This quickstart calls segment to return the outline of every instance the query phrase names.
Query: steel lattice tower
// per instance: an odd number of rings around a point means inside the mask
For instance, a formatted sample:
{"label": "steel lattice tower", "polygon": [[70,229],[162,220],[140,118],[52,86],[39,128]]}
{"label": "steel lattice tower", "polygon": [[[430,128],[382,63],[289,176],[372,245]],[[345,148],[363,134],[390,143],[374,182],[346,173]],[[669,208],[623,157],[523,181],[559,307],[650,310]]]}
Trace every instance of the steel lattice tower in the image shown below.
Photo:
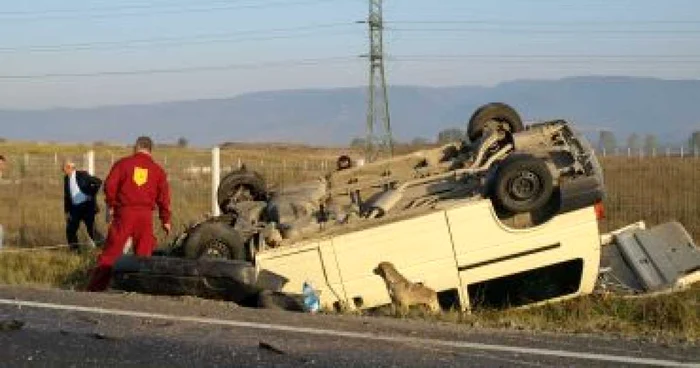
{"label": "steel lattice tower", "polygon": [[[369,0],[369,13],[367,21],[369,32],[369,54],[365,56],[369,59],[369,76],[367,117],[366,160],[371,162],[384,150],[389,156],[393,156],[393,145],[389,109],[389,105],[384,62],[385,58],[383,47],[383,0]],[[375,129],[380,123],[384,131],[381,137],[375,136]]]}

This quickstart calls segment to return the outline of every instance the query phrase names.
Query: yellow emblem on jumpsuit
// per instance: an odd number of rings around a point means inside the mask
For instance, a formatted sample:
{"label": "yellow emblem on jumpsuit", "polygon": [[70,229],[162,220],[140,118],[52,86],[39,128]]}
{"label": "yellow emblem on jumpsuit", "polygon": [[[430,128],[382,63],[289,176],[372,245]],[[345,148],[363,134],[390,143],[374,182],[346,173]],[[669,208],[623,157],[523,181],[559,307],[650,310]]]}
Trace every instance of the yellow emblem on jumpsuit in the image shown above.
{"label": "yellow emblem on jumpsuit", "polygon": [[135,167],[134,170],[133,175],[133,179],[134,183],[138,186],[142,186],[143,185],[147,182],[148,178],[148,169],[143,168],[139,167]]}

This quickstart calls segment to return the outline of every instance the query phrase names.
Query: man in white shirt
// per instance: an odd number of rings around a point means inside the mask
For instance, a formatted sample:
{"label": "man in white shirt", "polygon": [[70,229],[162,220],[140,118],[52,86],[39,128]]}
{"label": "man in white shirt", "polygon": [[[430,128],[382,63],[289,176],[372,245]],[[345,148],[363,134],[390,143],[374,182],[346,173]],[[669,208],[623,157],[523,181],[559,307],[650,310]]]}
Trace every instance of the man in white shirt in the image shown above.
{"label": "man in white shirt", "polygon": [[77,233],[81,222],[84,222],[90,239],[94,242],[95,238],[95,233],[94,222],[97,211],[97,203],[95,198],[101,185],[100,179],[93,177],[85,171],[77,170],[74,163],[70,160],[66,160],[63,165],[64,179],[64,211],[66,218],[66,235],[67,241],[72,250],[78,250],[79,248]]}
{"label": "man in white shirt", "polygon": [[6,163],[6,158],[3,156],[5,155],[0,155],[0,179],[3,179],[3,173],[5,169]]}

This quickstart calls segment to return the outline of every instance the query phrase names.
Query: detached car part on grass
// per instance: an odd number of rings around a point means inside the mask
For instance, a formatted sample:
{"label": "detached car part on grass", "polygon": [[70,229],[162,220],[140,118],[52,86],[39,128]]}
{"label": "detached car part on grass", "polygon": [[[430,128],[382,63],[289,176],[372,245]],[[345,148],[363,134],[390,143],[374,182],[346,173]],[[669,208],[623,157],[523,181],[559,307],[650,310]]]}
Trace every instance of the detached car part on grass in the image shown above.
{"label": "detached car part on grass", "polygon": [[[517,113],[507,105],[498,103],[480,107],[469,120],[468,133],[471,143],[459,142],[354,168],[345,156],[340,158],[337,171],[319,179],[275,191],[268,191],[261,176],[243,168],[222,178],[218,193],[222,215],[192,226],[175,241],[166,260],[137,260],[141,266],[135,267],[133,258],[124,260],[132,268],[116,266],[116,286],[129,290],[160,293],[164,291],[148,281],[169,275],[199,280],[189,293],[206,296],[211,288],[228,300],[257,301],[279,297],[283,305],[296,305],[303,283],[309,280],[320,293],[321,304],[327,308],[371,308],[391,302],[385,284],[373,271],[380,262],[390,262],[411,281],[420,282],[437,291],[443,307],[512,306],[564,299],[593,292],[600,277],[601,244],[597,221],[604,192],[602,170],[588,142],[565,121],[557,120],[524,126]],[[211,257],[232,259],[231,268],[238,270],[227,284],[218,281],[219,273],[209,272]],[[152,262],[168,263],[166,269],[155,271]]]}

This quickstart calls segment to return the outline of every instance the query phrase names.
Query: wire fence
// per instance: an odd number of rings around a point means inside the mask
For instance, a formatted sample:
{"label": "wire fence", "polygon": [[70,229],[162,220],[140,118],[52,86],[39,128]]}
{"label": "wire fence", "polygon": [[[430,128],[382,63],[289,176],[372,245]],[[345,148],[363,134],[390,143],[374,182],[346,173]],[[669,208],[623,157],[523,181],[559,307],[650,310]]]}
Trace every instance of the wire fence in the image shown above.
{"label": "wire fence", "polygon": [[[607,217],[600,226],[605,231],[641,220],[653,224],[674,220],[681,221],[696,239],[700,238],[700,158],[693,156],[670,155],[662,157],[632,156],[600,157],[605,173],[607,195],[606,202]],[[62,203],[63,187],[62,158],[57,154],[41,154],[9,155],[7,167],[0,180],[0,223],[4,228],[5,245],[25,247],[51,245],[65,242],[65,222]],[[155,159],[166,169],[172,192],[173,224],[177,232],[211,212],[212,178],[211,167],[212,157],[209,151],[188,151],[186,155],[172,155],[156,154]],[[243,165],[264,175],[272,186],[279,187],[321,176],[334,168],[334,162],[326,155],[285,155],[221,151],[222,174]],[[121,157],[116,153],[96,152],[94,159],[94,174],[104,180],[113,163]],[[104,233],[106,226],[103,216],[99,216],[97,228]],[[77,165],[87,168],[88,161],[78,154]],[[101,194],[98,203],[104,203]],[[161,241],[168,240],[161,234]],[[87,239],[84,232],[80,238]]]}
{"label": "wire fence", "polygon": [[[61,170],[63,159],[59,154],[24,154],[8,156],[5,170],[0,178],[0,223],[4,229],[4,244],[23,247],[59,244],[65,241],[65,216],[63,212],[63,174]],[[191,151],[184,155],[169,156],[155,154],[154,158],[166,171],[172,194],[173,225],[177,231],[211,213],[212,177],[211,167],[212,157],[209,151]],[[258,154],[236,155],[223,151],[220,158],[222,175],[243,165],[264,175],[272,186],[279,187],[314,178],[324,174],[333,166],[330,160],[312,156],[301,159],[295,158],[271,158]],[[121,157],[116,154],[97,152],[94,156],[94,175],[104,180],[114,162]],[[80,169],[88,169],[88,160],[83,154],[72,158]],[[103,213],[97,217],[98,232],[104,233],[107,228]],[[86,241],[86,233],[81,229],[80,240]],[[98,204],[103,206],[103,194],[99,195]]]}
{"label": "wire fence", "polygon": [[601,157],[624,157],[631,158],[635,157],[644,158],[670,157],[679,158],[700,158],[700,147],[696,146],[690,147],[681,146],[677,147],[667,147],[637,148],[627,147],[603,148],[597,150],[596,154]]}

